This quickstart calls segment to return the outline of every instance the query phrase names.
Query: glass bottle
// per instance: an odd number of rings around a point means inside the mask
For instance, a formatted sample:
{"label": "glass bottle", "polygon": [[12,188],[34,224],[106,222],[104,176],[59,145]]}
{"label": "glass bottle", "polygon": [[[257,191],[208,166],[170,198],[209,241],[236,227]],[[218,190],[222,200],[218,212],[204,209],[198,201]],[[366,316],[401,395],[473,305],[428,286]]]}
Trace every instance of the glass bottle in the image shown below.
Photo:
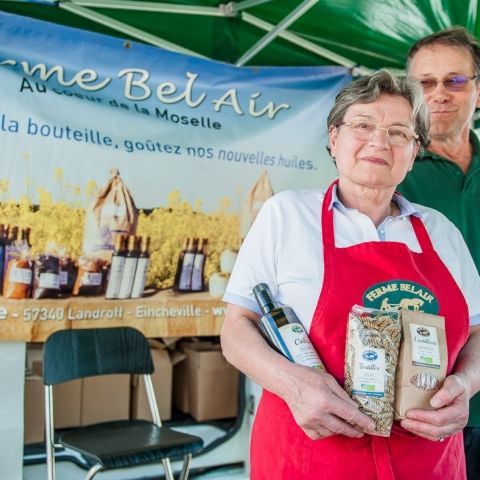
{"label": "glass bottle", "polygon": [[137,265],[131,296],[133,298],[139,298],[143,296],[147,274],[150,261],[150,237],[146,236],[141,239],[140,252]]}
{"label": "glass bottle", "polygon": [[117,234],[115,237],[114,251],[111,260],[109,278],[105,298],[108,299],[114,299],[118,298],[124,272],[126,257],[125,240],[125,236],[121,234]]}
{"label": "glass bottle", "polygon": [[253,293],[263,315],[260,320],[260,329],[270,343],[281,353],[292,362],[325,371],[324,367],[303,326],[295,313],[291,307],[283,305],[275,301],[267,284],[261,283],[253,287]]}
{"label": "glass bottle", "polygon": [[139,251],[138,253],[137,246],[138,244],[137,237],[133,235],[128,235],[128,244],[123,273],[119,291],[118,298],[123,299],[130,298],[134,280],[138,259]]}

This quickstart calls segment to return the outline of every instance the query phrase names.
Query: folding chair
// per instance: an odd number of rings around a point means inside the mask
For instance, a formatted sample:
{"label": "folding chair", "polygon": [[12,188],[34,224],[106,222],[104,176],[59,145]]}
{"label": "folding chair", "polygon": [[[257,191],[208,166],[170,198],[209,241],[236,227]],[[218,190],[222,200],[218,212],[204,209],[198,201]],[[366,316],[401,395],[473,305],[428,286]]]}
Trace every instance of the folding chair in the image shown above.
{"label": "folding chair", "polygon": [[[63,447],[76,451],[86,458],[91,467],[84,480],[90,480],[100,471],[118,468],[125,468],[155,462],[162,462],[167,480],[174,480],[170,459],[183,457],[183,466],[179,479],[186,480],[188,476],[192,454],[202,448],[204,442],[199,437],[175,431],[162,425],[150,375],[154,370],[148,342],[142,333],[131,327],[115,327],[94,329],[64,330],[53,333],[46,341],[43,354],[44,368],[47,466],[48,480],[55,480],[55,447]],[[67,381],[97,375],[116,374],[120,373],[143,375],[153,421],[141,420],[118,420],[69,429],[59,436],[58,443],[54,443],[53,401],[52,386]]]}

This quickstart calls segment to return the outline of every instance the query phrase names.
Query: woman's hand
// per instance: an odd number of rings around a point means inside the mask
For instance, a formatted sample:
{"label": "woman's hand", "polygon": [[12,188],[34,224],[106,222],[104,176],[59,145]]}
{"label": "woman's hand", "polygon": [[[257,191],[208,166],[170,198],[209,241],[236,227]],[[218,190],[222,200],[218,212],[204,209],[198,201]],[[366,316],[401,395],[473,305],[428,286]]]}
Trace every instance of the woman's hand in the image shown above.
{"label": "woman's hand", "polygon": [[466,424],[468,419],[469,409],[469,394],[463,377],[459,374],[453,374],[446,378],[442,387],[432,398],[430,402],[432,406],[436,410],[412,409],[407,412],[407,419],[401,421],[402,427],[411,432],[419,436],[435,441],[441,441],[445,438],[461,431]]}
{"label": "woman's hand", "polygon": [[318,371],[312,368],[297,366],[298,375],[296,375],[295,382],[288,394],[284,397],[297,423],[309,438],[315,440],[338,434],[360,439],[364,434],[362,430],[373,430],[375,426],[374,422],[359,410],[356,404],[340,386],[332,375]]}

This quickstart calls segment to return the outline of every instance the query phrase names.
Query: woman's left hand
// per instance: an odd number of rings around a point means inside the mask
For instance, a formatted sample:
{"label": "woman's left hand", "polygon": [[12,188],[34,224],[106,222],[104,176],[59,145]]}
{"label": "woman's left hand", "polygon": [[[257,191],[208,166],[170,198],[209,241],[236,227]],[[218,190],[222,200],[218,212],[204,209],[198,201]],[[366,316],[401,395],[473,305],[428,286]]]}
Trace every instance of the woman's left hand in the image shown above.
{"label": "woman's left hand", "polygon": [[430,403],[435,410],[415,409],[407,411],[407,419],[401,420],[401,426],[407,430],[417,435],[433,441],[440,441],[462,430],[467,423],[469,412],[469,397],[464,380],[460,374],[454,374],[446,377],[442,387],[432,398]]}

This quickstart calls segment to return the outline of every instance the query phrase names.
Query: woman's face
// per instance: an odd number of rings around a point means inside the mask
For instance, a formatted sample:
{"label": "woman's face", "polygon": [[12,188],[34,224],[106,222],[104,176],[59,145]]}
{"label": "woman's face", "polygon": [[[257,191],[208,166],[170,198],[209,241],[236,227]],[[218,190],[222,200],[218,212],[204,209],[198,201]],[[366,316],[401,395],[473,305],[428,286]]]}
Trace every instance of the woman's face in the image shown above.
{"label": "woman's face", "polygon": [[331,128],[329,133],[331,152],[335,159],[340,178],[355,184],[371,188],[395,188],[404,178],[411,167],[419,148],[417,143],[413,138],[404,146],[391,145],[388,137],[393,138],[398,133],[395,127],[401,132],[405,130],[413,134],[414,130],[413,126],[411,106],[405,98],[396,95],[382,94],[375,102],[365,104],[357,103],[348,108],[343,119],[344,123],[359,123],[361,129],[364,125],[375,124],[382,128],[394,127],[388,132],[395,134],[387,136],[386,130],[377,129],[369,140],[362,140],[357,138],[351,125],[342,125]]}

